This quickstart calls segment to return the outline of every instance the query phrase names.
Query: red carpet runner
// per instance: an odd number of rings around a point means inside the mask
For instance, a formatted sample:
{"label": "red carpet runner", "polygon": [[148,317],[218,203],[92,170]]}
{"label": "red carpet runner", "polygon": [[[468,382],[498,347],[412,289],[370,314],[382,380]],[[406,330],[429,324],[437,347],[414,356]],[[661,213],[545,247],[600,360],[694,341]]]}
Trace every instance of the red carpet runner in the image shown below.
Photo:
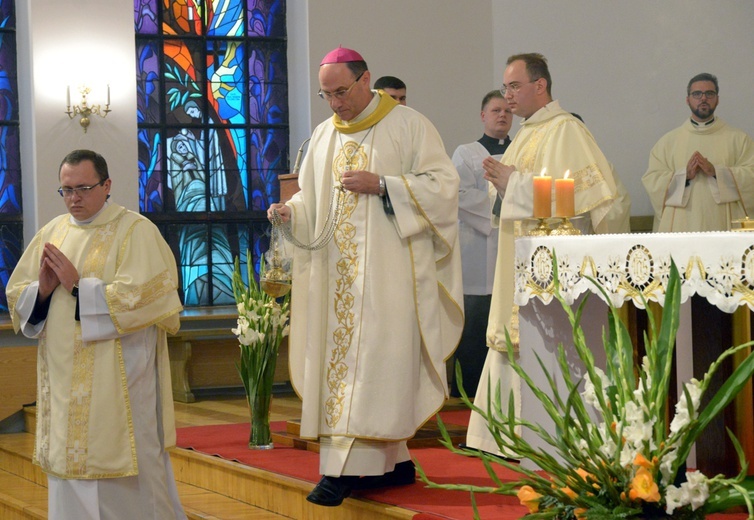
{"label": "red carpet runner", "polygon": [[[268,451],[248,450],[249,423],[239,424],[178,428],[177,446],[277,473],[315,483],[321,478],[318,471],[318,454],[288,447],[278,447]],[[473,518],[470,497],[467,492],[429,489],[418,480],[414,485],[369,491],[355,492],[352,496],[361,497],[415,511],[414,520],[464,520]],[[410,450],[412,457],[417,460],[432,481],[439,483],[466,483],[483,486],[493,485],[480,460],[452,454],[443,447]],[[512,520],[521,518],[527,512],[516,497],[486,494],[476,494],[476,501],[482,520]],[[465,412],[443,412],[443,419],[449,424],[464,424],[460,415]],[[499,466],[495,471],[503,481],[516,479],[517,474]],[[747,516],[743,514],[727,514],[708,517],[717,520],[743,520]],[[285,422],[272,423],[272,431],[285,431]]]}

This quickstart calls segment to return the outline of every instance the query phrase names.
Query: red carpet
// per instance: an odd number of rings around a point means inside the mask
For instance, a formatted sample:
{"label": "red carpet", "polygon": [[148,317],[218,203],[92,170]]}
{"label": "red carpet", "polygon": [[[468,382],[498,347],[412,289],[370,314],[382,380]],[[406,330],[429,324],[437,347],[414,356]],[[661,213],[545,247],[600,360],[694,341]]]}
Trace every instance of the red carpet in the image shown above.
{"label": "red carpet", "polygon": [[[178,428],[177,447],[190,449],[265,470],[315,483],[319,480],[318,463],[318,454],[288,447],[276,447],[272,450],[258,451],[248,449],[249,423],[239,424]],[[418,480],[414,485],[369,491],[355,492],[354,495],[416,511],[415,520],[464,520],[473,518],[470,497],[467,492],[429,489]],[[443,447],[410,450],[412,457],[417,460],[432,481],[439,483],[466,483],[484,486],[492,483],[479,459],[455,455]],[[527,512],[516,497],[486,494],[476,494],[476,500],[481,518],[485,520],[512,520],[521,518]],[[467,424],[469,411],[442,412],[443,420],[450,424]],[[743,520],[748,516],[744,514],[710,515],[713,520]],[[496,471],[501,480],[515,480],[517,474],[500,466]],[[285,422],[272,423],[272,431],[285,431]]]}

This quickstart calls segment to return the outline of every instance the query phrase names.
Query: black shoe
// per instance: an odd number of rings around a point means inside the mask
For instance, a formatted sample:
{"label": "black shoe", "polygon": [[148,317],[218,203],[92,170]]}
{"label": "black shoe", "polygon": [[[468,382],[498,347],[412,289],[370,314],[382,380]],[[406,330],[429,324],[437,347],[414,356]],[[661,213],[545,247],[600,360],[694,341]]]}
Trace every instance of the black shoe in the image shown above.
{"label": "black shoe", "polygon": [[340,505],[350,494],[354,483],[359,478],[354,476],[347,476],[337,477],[323,476],[317,485],[309,494],[306,499],[308,501],[318,505],[331,507]]}
{"label": "black shoe", "polygon": [[416,473],[414,463],[409,460],[396,464],[394,470],[382,475],[361,477],[355,485],[354,483],[354,489],[362,490],[379,488],[393,486],[401,486],[413,484],[416,479]]}

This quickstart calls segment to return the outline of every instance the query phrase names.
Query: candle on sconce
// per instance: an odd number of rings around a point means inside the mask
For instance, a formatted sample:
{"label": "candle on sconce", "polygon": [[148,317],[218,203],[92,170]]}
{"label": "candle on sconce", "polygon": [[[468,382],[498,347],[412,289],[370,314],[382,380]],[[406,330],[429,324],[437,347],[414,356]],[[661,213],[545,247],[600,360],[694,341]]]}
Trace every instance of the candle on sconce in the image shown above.
{"label": "candle on sconce", "polygon": [[111,85],[107,84],[107,100],[106,105],[109,106],[110,104],[110,86]]}
{"label": "candle on sconce", "polygon": [[66,90],[66,106],[69,107],[70,107],[71,104],[70,99],[70,85],[67,85]]}
{"label": "candle on sconce", "polygon": [[547,218],[551,216],[552,190],[552,178],[545,175],[547,168],[543,168],[539,176],[535,176],[533,179],[533,189],[534,193],[533,208],[533,216],[536,218]]}
{"label": "candle on sconce", "polygon": [[555,217],[573,217],[575,214],[574,191],[574,178],[569,178],[570,172],[568,169],[565,173],[563,178],[555,180],[556,213]]}

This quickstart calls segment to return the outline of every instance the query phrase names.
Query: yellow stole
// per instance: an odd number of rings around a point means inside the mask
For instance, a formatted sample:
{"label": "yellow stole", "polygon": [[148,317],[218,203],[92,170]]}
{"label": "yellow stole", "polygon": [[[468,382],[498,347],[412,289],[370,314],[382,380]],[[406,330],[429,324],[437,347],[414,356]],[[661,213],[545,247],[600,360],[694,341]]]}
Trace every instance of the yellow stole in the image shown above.
{"label": "yellow stole", "polygon": [[333,124],[338,131],[345,134],[350,134],[359,132],[367,129],[373,126],[383,119],[392,109],[400,104],[382,91],[377,91],[380,98],[379,104],[375,110],[364,119],[355,123],[351,124],[347,121],[343,121],[337,114],[333,114]]}

